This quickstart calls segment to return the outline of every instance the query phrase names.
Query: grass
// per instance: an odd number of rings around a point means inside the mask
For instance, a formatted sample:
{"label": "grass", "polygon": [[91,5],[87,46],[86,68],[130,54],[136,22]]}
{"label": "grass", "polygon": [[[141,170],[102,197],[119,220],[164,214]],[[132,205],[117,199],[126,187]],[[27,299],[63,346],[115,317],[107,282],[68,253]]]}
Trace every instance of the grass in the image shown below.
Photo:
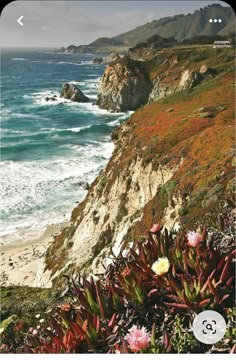
{"label": "grass", "polygon": [[1,287],[1,320],[2,322],[7,319],[9,319],[16,314],[23,319],[27,320],[34,314],[37,312],[44,312],[50,308],[54,304],[58,303],[57,296],[57,291],[54,289],[33,288],[25,286],[14,286],[10,287]]}

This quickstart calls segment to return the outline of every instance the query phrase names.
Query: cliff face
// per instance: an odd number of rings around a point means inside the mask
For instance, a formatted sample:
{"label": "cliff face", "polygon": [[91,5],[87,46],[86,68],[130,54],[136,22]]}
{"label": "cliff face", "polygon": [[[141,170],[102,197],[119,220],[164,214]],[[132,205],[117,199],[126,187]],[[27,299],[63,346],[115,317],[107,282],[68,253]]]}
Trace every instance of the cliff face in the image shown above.
{"label": "cliff face", "polygon": [[121,59],[119,59],[106,68],[100,83],[99,94],[97,100],[97,105],[102,108],[117,112],[136,109],[147,102],[151,87],[151,83],[142,64],[125,57]]}
{"label": "cliff face", "polygon": [[[124,162],[123,154],[121,150],[121,144],[128,147],[129,139],[126,133],[130,129],[124,125],[114,135],[116,147],[111,160],[106,168],[102,171],[90,190],[85,200],[72,213],[72,220],[73,237],[69,233],[65,235],[62,246],[58,249],[56,240],[50,251],[51,257],[53,264],[52,269],[54,274],[51,278],[51,271],[47,271],[43,275],[42,285],[47,287],[53,278],[58,276],[61,270],[60,265],[60,259],[66,264],[66,268],[75,267],[79,269],[85,267],[90,269],[95,274],[104,271],[102,264],[108,265],[111,246],[115,255],[118,255],[122,244],[132,226],[137,220],[141,218],[143,207],[156,195],[156,189],[164,185],[173,175],[180,164],[173,164],[170,166],[161,166],[156,170],[152,168],[152,164],[145,165],[140,157],[136,156],[132,157],[129,162]],[[66,253],[67,244],[73,242],[73,247]],[[119,168],[113,164],[122,164]],[[172,219],[170,224],[174,225],[174,219]],[[62,259],[63,251],[66,258]]]}
{"label": "cliff face", "polygon": [[[115,145],[115,149],[109,163],[93,183],[85,199],[72,211],[71,224],[54,241],[47,251],[45,262],[45,269],[39,282],[40,286],[48,286],[60,275],[74,270],[100,273],[105,265],[110,262],[109,255],[112,248],[115,255],[122,249],[127,248],[132,241],[146,235],[146,231],[151,227],[153,221],[162,223],[170,229],[178,227],[179,223],[187,224],[189,229],[194,228],[204,216],[217,210],[218,203],[233,189],[234,183],[233,157],[234,137],[234,107],[232,103],[234,79],[231,54],[220,53],[221,63],[217,70],[217,78],[206,74],[204,80],[190,90],[185,88],[186,80],[196,81],[196,67],[199,73],[209,73],[206,66],[206,58],[190,69],[177,68],[177,62],[174,60],[175,72],[178,79],[177,84],[181,83],[183,90],[161,98],[141,108],[132,115],[130,119],[115,130],[112,135]],[[207,66],[217,67],[217,59],[210,57]],[[149,75],[156,79],[159,69],[151,68]],[[165,82],[167,85],[169,79],[166,74]],[[188,70],[187,76],[182,74]]]}
{"label": "cliff face", "polygon": [[211,78],[217,75],[217,70],[208,66],[209,59],[212,55],[210,49],[204,49],[204,57],[200,50],[194,51],[189,49],[185,50],[164,49],[153,56],[146,60],[146,52],[144,52],[144,56],[141,61],[134,60],[136,57],[136,51],[129,54],[135,58],[126,57],[118,59],[110,64],[106,69],[101,79],[97,101],[97,106],[113,111],[118,111],[135,110],[141,106],[185,89],[191,89],[198,85],[201,81],[207,81]]}

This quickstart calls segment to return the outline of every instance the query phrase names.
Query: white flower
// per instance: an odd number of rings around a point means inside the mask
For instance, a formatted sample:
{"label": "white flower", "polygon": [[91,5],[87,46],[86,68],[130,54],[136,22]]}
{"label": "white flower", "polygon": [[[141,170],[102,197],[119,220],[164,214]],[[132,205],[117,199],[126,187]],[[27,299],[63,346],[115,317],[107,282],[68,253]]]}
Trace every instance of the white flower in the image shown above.
{"label": "white flower", "polygon": [[33,335],[37,335],[38,331],[37,333],[37,330],[34,329],[32,333]]}
{"label": "white flower", "polygon": [[0,333],[1,335],[4,331],[4,328],[0,328]]}
{"label": "white flower", "polygon": [[36,314],[35,317],[37,319],[41,318],[40,317],[40,314]]}
{"label": "white flower", "polygon": [[51,327],[47,327],[47,330],[50,331],[51,331]]}
{"label": "white flower", "polygon": [[45,320],[43,318],[39,320],[39,323],[44,323]]}
{"label": "white flower", "polygon": [[168,272],[170,265],[168,258],[164,257],[163,258],[159,258],[158,260],[154,262],[151,268],[156,274],[160,276]]}
{"label": "white flower", "polygon": [[40,329],[40,325],[39,326],[38,324],[37,329]]}

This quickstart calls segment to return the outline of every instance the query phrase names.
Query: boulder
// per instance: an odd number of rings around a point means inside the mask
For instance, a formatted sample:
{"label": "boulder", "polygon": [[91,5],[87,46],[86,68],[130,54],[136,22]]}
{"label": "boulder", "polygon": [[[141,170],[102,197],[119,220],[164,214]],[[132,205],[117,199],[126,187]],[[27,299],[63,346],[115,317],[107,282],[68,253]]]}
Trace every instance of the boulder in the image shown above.
{"label": "boulder", "polygon": [[204,76],[208,75],[213,76],[216,74],[216,70],[207,66],[208,65],[203,64],[200,68],[199,73],[203,75]]}
{"label": "boulder", "polygon": [[57,100],[57,96],[55,95],[51,97],[47,97],[44,99],[48,102],[49,101],[56,101]]}
{"label": "boulder", "polygon": [[71,101],[80,102],[89,102],[90,100],[89,98],[85,96],[81,90],[75,85],[74,84],[65,83],[62,87],[61,97],[65,98],[66,99],[70,99]]}

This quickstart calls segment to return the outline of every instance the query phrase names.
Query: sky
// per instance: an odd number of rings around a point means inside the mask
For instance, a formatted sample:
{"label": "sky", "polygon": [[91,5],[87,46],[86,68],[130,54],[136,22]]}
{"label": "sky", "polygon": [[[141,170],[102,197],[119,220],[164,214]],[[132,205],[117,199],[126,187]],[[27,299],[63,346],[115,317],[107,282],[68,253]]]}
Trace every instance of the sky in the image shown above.
{"label": "sky", "polygon": [[[132,29],[138,26],[165,16],[172,16],[178,14],[186,14],[202,7],[215,3],[219,3],[224,6],[228,6],[225,2],[219,1],[161,1],[157,0],[151,1],[128,1],[124,0],[120,1],[88,1],[44,1],[15,1],[8,4],[2,11],[0,19],[0,47],[56,47],[67,46],[71,44],[77,45],[88,44],[98,38],[106,36],[111,37]],[[22,22],[25,26],[20,26],[16,20],[21,16],[23,16]]]}

